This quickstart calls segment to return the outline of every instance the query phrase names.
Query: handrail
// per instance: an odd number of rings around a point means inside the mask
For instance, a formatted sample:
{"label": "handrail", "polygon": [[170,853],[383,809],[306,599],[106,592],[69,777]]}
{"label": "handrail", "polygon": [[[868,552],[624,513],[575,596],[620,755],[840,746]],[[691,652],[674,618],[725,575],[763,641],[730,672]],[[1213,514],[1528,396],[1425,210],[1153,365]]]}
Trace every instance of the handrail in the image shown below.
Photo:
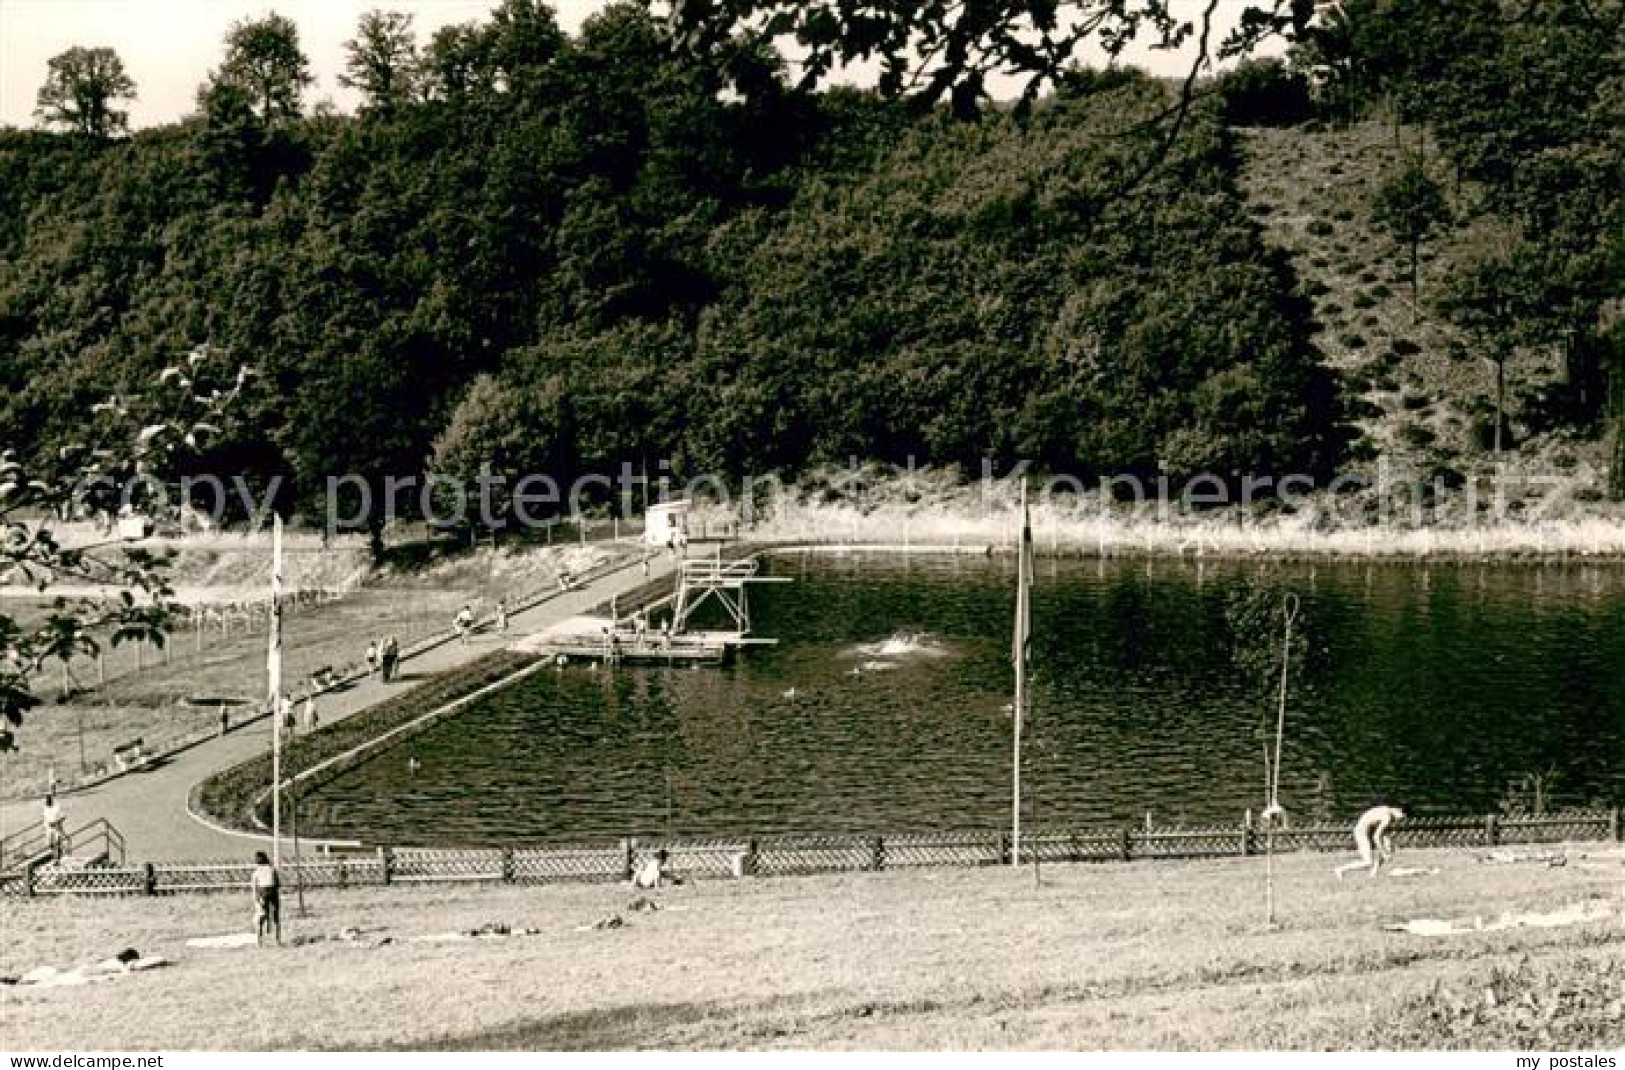
{"label": "handrail", "polygon": [[[83,846],[100,840],[109,856],[116,854],[120,864],[125,860],[127,847],[125,838],[106,818],[98,817],[65,834],[62,839],[62,854],[66,856],[76,853]],[[49,836],[42,821],[19,830],[0,841],[0,871],[18,862],[28,863],[49,850]]]}
{"label": "handrail", "polygon": [[27,825],[12,833],[0,838],[0,857],[3,857],[12,841],[17,840],[26,835],[34,834],[43,835],[43,820],[31,825]]}

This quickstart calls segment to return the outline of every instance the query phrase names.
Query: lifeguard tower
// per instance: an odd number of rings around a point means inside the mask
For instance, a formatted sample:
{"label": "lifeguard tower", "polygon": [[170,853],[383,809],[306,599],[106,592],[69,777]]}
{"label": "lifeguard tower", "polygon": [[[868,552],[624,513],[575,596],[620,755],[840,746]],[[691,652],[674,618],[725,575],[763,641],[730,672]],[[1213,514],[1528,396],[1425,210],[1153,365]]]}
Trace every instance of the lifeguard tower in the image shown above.
{"label": "lifeguard tower", "polygon": [[685,542],[688,536],[688,514],[692,505],[688,499],[652,504],[647,508],[645,516],[645,544],[652,547],[663,547]]}

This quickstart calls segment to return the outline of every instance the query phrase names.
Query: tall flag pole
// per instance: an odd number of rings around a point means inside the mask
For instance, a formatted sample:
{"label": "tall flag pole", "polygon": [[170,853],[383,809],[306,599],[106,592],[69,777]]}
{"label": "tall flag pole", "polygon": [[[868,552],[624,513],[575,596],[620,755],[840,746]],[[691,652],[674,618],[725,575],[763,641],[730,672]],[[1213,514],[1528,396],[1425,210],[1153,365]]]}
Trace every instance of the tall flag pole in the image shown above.
{"label": "tall flag pole", "polygon": [[1029,655],[1030,635],[1030,587],[1032,579],[1032,535],[1027,500],[1027,487],[1024,479],[1021,492],[1023,527],[1018,556],[1018,587],[1012,653],[1015,676],[1015,693],[1013,707],[1013,772],[1012,827],[1010,861],[1012,867],[1019,867],[1021,840],[1021,755],[1023,724],[1027,700],[1026,673]]}
{"label": "tall flag pole", "polygon": [[280,866],[280,806],[282,727],[282,689],[281,604],[283,557],[282,550],[282,520],[279,514],[273,514],[273,552],[267,670],[272,724],[273,745],[272,800],[273,866]]}

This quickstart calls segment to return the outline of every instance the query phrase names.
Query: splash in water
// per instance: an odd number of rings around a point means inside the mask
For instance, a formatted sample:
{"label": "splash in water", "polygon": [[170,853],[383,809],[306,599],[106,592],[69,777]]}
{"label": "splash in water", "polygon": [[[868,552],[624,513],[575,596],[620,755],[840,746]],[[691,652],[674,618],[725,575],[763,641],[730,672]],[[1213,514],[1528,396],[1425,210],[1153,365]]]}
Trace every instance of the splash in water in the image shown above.
{"label": "splash in water", "polygon": [[885,639],[872,643],[860,644],[852,649],[851,655],[868,659],[886,658],[899,659],[914,657],[940,657],[948,652],[942,644],[927,632],[897,632]]}

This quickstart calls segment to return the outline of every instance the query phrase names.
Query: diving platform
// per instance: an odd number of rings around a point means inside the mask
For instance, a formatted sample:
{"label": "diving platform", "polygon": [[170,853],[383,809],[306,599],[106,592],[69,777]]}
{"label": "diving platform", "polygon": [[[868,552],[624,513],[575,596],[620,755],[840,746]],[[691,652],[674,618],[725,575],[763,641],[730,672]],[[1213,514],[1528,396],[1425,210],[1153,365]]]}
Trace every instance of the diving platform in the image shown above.
{"label": "diving platform", "polygon": [[[790,583],[789,577],[760,577],[757,558],[724,560],[719,557],[683,560],[673,592],[646,604],[628,616],[618,613],[612,600],[609,615],[576,617],[557,624],[514,645],[516,651],[556,658],[561,665],[574,661],[635,664],[721,664],[745,647],[776,644],[776,639],[752,636],[748,589],[754,583]],[[728,625],[719,629],[696,629],[690,626],[698,610],[715,603]]]}

